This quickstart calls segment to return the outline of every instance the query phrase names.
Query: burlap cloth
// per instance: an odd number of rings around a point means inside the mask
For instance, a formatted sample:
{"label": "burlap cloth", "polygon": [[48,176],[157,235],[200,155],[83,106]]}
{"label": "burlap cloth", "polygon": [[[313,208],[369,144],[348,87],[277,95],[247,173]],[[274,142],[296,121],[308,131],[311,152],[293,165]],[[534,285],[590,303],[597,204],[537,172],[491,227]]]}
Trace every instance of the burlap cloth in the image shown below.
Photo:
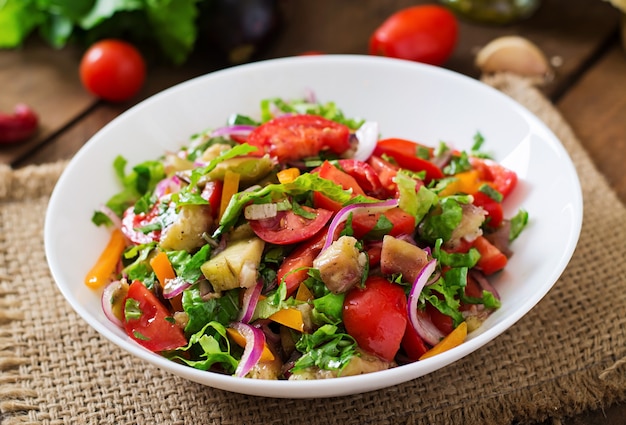
{"label": "burlap cloth", "polygon": [[596,169],[563,117],[530,83],[511,76],[498,76],[487,81],[528,107],[554,131],[570,153],[582,182],[584,201],[584,222],[578,247],[566,271],[545,298],[512,328],[473,354],[441,370],[402,385],[370,393],[331,399],[294,400],[270,399],[233,394],[186,381],[133,358],[97,334],[73,312],[56,287],[47,267],[42,240],[45,209],[54,183],[65,163],[18,169],[0,168],[0,423],[184,424],[272,424],[285,423],[320,424],[495,424],[528,423],[559,418],[626,399],[626,210]]}

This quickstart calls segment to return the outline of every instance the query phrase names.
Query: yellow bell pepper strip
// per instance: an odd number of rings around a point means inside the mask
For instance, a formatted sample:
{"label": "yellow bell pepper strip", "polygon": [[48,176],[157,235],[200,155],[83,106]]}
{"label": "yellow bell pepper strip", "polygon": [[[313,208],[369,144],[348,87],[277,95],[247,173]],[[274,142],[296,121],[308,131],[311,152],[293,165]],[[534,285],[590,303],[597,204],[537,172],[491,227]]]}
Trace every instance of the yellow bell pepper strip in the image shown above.
{"label": "yellow bell pepper strip", "polygon": [[300,332],[304,332],[304,324],[302,315],[301,311],[295,308],[284,308],[269,316],[269,319],[275,322],[296,330]]}
{"label": "yellow bell pepper strip", "polygon": [[[155,273],[158,280],[162,288],[164,288],[167,280],[176,278],[176,274],[166,253],[161,250],[157,255],[152,258],[149,263]],[[182,294],[181,294],[174,297],[169,300],[172,307],[175,311],[183,311],[182,300]]]}
{"label": "yellow bell pepper strip", "polygon": [[294,168],[290,168],[282,170],[277,173],[277,177],[280,183],[283,184],[290,183],[294,181],[300,174],[300,170],[298,168],[292,167]]}
{"label": "yellow bell pepper strip", "polygon": [[449,196],[459,193],[470,194],[476,193],[484,182],[480,178],[479,172],[476,170],[465,171],[467,172],[458,173],[452,177],[453,180],[438,194],[440,197]]}
{"label": "yellow bell pepper strip", "polygon": [[459,324],[454,330],[433,347],[421,356],[418,360],[422,360],[436,355],[442,353],[459,345],[464,342],[467,335],[467,323],[464,321]]}
{"label": "yellow bell pepper strip", "polygon": [[313,300],[314,296],[307,286],[302,282],[299,286],[296,295],[295,299],[299,301],[307,302]]}
{"label": "yellow bell pepper strip", "polygon": [[233,195],[234,195],[238,192],[240,179],[240,174],[232,171],[228,169],[225,173],[224,178],[222,191],[220,204],[219,217],[220,220],[229,203]]}
{"label": "yellow bell pepper strip", "polygon": [[[225,329],[227,333],[236,344],[245,349],[246,342],[245,338],[235,329],[229,327]],[[274,355],[266,344],[264,345],[263,351],[259,360],[261,362],[270,362],[275,359]]]}
{"label": "yellow bell pepper strip", "polygon": [[97,289],[109,282],[110,276],[114,273],[115,269],[126,246],[126,238],[120,229],[114,229],[111,235],[108,243],[95,264],[85,277],[85,284],[92,289]]}

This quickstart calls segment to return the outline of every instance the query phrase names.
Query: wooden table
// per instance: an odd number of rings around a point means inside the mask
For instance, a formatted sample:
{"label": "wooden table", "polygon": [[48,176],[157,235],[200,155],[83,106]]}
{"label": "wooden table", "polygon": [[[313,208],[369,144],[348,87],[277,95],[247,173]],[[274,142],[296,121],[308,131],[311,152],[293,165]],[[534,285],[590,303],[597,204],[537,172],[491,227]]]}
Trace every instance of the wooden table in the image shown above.
{"label": "wooden table", "polygon": [[[512,34],[523,35],[537,44],[556,67],[555,79],[541,89],[557,106],[576,133],[599,169],[603,173],[622,201],[626,203],[626,174],[622,169],[626,154],[626,53],[620,43],[619,30],[620,13],[608,3],[598,0],[544,0],[538,12],[528,20],[506,27],[480,25],[461,21],[459,43],[446,67],[473,77],[480,77],[474,62],[475,51],[495,37]],[[26,102],[40,114],[41,125],[38,135],[20,145],[0,147],[0,163],[9,164],[15,168],[70,158],[90,137],[112,119],[142,99],[174,84],[230,65],[205,48],[195,52],[186,66],[151,65],[148,79],[139,96],[124,104],[110,104],[99,101],[85,92],[79,81],[77,69],[81,51],[73,46],[57,52],[34,37],[20,49],[13,51],[0,51],[0,111],[10,111],[17,102]],[[328,53],[366,54],[369,35],[391,13],[403,7],[428,1],[390,0],[383,1],[371,0],[314,1],[292,0],[281,4],[284,19],[280,31],[270,45],[255,55],[254,60],[294,55],[310,50],[318,50]],[[564,421],[563,425],[602,424],[623,424],[626,417],[626,403],[601,411],[592,411]]]}

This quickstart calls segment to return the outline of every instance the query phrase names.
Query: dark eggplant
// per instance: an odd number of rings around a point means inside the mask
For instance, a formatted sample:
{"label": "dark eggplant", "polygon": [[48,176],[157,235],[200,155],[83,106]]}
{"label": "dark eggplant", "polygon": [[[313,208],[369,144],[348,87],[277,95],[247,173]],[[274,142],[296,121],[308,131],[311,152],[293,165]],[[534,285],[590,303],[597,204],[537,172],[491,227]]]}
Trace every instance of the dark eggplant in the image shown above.
{"label": "dark eggplant", "polygon": [[201,13],[199,26],[206,35],[207,42],[225,55],[228,61],[233,64],[246,62],[268,41],[278,28],[280,20],[279,0],[209,0]]}

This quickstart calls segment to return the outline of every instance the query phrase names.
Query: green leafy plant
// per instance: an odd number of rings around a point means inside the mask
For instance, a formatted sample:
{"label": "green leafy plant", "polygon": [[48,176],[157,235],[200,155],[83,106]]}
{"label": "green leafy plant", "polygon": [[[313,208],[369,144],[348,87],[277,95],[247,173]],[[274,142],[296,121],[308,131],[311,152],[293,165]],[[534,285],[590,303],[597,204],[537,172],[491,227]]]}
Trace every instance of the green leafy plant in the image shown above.
{"label": "green leafy plant", "polygon": [[53,47],[61,48],[72,42],[88,45],[101,38],[118,37],[132,41],[155,45],[172,63],[179,64],[185,61],[193,49],[198,35],[197,21],[200,0],[0,0],[0,48],[12,48],[20,46],[31,33],[36,32]]}

